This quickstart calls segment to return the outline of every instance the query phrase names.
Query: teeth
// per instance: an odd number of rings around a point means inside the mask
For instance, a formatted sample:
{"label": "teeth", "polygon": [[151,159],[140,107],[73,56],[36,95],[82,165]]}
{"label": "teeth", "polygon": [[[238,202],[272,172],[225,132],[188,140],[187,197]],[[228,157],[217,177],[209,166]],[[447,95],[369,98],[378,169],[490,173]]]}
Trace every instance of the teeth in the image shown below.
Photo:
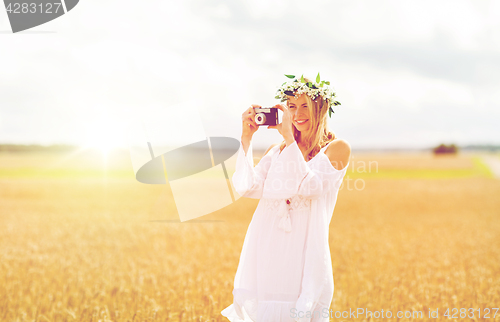
{"label": "teeth", "polygon": [[295,121],[300,124],[301,124],[307,121],[308,120],[303,120],[305,121]]}

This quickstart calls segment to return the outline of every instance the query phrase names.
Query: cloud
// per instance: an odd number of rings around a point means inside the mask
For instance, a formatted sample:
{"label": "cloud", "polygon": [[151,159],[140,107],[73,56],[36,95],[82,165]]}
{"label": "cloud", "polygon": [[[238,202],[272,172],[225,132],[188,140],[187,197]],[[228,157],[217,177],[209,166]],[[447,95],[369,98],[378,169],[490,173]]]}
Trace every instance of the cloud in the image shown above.
{"label": "cloud", "polygon": [[[168,117],[168,107],[187,99],[198,100],[207,135],[240,137],[241,113],[252,103],[273,105],[276,86],[283,82],[285,73],[305,74],[314,77],[320,71],[322,78],[332,81],[342,105],[331,121],[331,126],[339,135],[352,139],[353,146],[380,144],[388,146],[400,144],[404,138],[409,145],[430,144],[445,138],[488,140],[499,133],[488,120],[498,117],[500,99],[497,89],[500,84],[500,62],[497,58],[500,50],[500,5],[495,2],[451,1],[379,1],[375,2],[287,1],[199,1],[173,2],[153,1],[141,6],[124,6],[114,0],[100,2],[98,11],[90,2],[83,2],[69,14],[42,27],[58,31],[54,34],[38,35],[1,35],[3,49],[0,53],[0,112],[1,118],[0,141],[81,141],[90,124],[105,113],[118,118],[131,118],[139,111],[157,118]],[[255,146],[264,148],[281,139],[279,134],[260,131],[256,135]]]}

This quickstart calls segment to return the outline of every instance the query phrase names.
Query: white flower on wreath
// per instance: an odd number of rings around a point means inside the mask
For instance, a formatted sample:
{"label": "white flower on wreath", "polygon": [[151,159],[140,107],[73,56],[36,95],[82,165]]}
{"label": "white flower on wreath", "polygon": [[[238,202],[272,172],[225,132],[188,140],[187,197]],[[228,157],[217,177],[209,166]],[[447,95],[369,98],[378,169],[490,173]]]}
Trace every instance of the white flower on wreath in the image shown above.
{"label": "white flower on wreath", "polygon": [[330,81],[322,81],[321,82],[319,72],[316,78],[316,82],[306,83],[302,75],[299,81],[294,75],[284,75],[290,79],[295,78],[292,82],[286,82],[282,84],[282,86],[278,87],[275,98],[279,99],[283,102],[287,100],[289,95],[293,93],[295,97],[297,97],[305,93],[314,100],[321,96],[322,100],[327,101],[328,105],[329,115],[331,118],[331,114],[334,113],[332,106],[342,105],[338,101],[334,101],[335,93],[332,89],[325,85],[330,85]]}

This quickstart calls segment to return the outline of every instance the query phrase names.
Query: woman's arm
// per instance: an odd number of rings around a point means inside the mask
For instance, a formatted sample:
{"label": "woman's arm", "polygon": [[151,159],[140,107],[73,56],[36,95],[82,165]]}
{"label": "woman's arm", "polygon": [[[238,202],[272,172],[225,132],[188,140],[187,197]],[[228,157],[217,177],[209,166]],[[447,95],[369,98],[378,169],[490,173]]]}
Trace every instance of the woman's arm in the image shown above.
{"label": "woman's arm", "polygon": [[236,169],[232,178],[233,184],[237,193],[244,197],[258,199],[262,197],[264,183],[266,179],[269,168],[271,164],[272,155],[274,151],[270,152],[275,145],[271,145],[257,165],[254,168],[253,161],[253,154],[252,141],[248,141],[247,151],[245,154],[243,142],[241,144],[236,163]]}

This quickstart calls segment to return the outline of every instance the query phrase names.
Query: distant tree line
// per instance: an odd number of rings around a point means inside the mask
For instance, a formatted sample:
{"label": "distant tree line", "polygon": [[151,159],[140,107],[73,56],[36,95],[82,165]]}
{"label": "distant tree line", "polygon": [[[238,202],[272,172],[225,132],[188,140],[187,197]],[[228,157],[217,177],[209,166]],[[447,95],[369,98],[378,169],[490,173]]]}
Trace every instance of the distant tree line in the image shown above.
{"label": "distant tree line", "polygon": [[435,155],[436,154],[455,154],[459,152],[459,150],[464,151],[488,151],[493,152],[500,151],[500,145],[478,145],[480,144],[473,145],[469,145],[461,146],[460,148],[458,147],[454,144],[447,145],[443,144],[441,144],[431,149]]}
{"label": "distant tree line", "polygon": [[17,144],[0,144],[0,152],[35,152],[39,151],[48,152],[70,152],[75,150],[79,147],[72,145],[61,144],[47,145],[49,146],[34,144],[27,145]]}
{"label": "distant tree line", "polygon": [[460,147],[461,150],[471,150],[492,151],[500,151],[500,145],[494,145],[490,144],[488,145],[468,145]]}

